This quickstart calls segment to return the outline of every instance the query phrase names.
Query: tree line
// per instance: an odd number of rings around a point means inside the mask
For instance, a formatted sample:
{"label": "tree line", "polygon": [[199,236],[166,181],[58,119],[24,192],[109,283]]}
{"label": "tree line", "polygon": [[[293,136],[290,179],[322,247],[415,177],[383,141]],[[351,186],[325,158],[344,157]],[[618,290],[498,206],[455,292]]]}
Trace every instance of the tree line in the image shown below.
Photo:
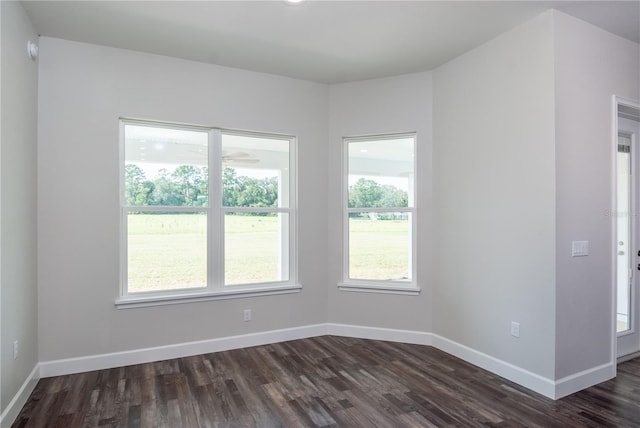
{"label": "tree line", "polygon": [[[178,206],[199,207],[208,205],[208,168],[189,165],[180,165],[172,172],[162,168],[154,179],[149,179],[141,168],[134,164],[126,164],[125,169],[125,201],[128,206]],[[278,177],[271,177],[262,179],[238,175],[234,168],[224,168],[222,179],[222,191],[223,207],[250,207],[273,208],[278,206]],[[349,188],[348,207],[353,208],[388,208],[408,206],[408,193],[391,185],[382,185],[373,180],[361,178]]]}
{"label": "tree line", "polygon": [[[147,178],[144,171],[138,166],[134,164],[126,164],[125,169],[125,203],[130,206],[180,206],[195,207],[208,206],[208,168],[189,165],[180,165],[172,172],[162,168],[154,179]],[[222,181],[223,189],[223,205],[230,207],[277,207],[278,201],[278,177],[272,177],[260,179],[244,176],[238,176],[234,168],[224,168]]]}
{"label": "tree line", "polygon": [[349,193],[348,204],[349,208],[383,208],[404,207],[408,207],[408,192],[391,185],[382,185],[373,180],[361,178],[355,184],[349,187]]}

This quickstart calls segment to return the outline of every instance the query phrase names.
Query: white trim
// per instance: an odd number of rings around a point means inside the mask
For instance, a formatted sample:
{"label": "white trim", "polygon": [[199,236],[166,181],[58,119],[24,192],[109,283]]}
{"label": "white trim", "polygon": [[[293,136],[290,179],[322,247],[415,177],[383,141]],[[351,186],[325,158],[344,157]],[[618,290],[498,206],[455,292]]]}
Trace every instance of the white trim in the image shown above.
{"label": "white trim", "polygon": [[[611,245],[610,254],[612,266],[611,273],[611,319],[610,332],[611,330],[610,351],[610,361],[615,361],[618,353],[617,346],[617,265],[617,220],[615,215],[610,215],[611,241]],[[612,95],[612,126],[611,147],[612,151],[611,156],[611,169],[612,173],[610,178],[611,198],[611,210],[617,210],[617,178],[618,172],[617,163],[618,141],[618,111],[619,99],[616,95]],[[614,364],[613,373],[615,377],[617,369]],[[633,240],[629,248],[634,248]]]}
{"label": "white trim", "polygon": [[615,364],[609,363],[571,375],[556,381],[539,375],[436,334],[415,331],[328,323],[327,328],[327,334],[341,336],[416,344],[421,345],[432,346],[440,350],[525,387],[533,391],[552,399],[558,399],[612,378],[615,376]]}
{"label": "white trim", "polygon": [[127,206],[122,207],[125,212],[133,212],[166,213],[208,213],[209,209],[208,207],[201,207],[179,206],[136,206],[131,205]]}
{"label": "white trim", "polygon": [[[420,289],[416,286],[417,278],[417,233],[418,225],[417,190],[418,186],[417,177],[418,139],[417,132],[409,132],[356,136],[343,136],[342,141],[342,270],[343,283],[338,285],[339,289],[346,291],[352,291],[375,292],[389,294],[419,294]],[[410,228],[409,243],[410,248],[408,274],[411,278],[411,286],[403,291],[399,288],[387,286],[374,286],[382,281],[350,278],[349,268],[350,264],[349,242],[350,234],[349,230],[351,213],[368,213],[394,213],[399,212],[408,214],[410,218],[408,224]],[[349,144],[354,143],[389,140],[409,139],[413,140],[413,160],[412,164],[413,174],[408,191],[410,206],[406,207],[383,207],[379,208],[367,207],[349,207],[349,183],[350,167]],[[369,281],[373,286],[366,285]],[[388,283],[393,283],[393,281],[384,281]],[[357,284],[351,284],[352,280]]]}
{"label": "white trim", "polygon": [[256,285],[241,287],[243,286],[230,286],[223,290],[199,292],[190,292],[179,294],[157,293],[135,297],[131,295],[117,299],[114,303],[118,309],[124,309],[175,304],[189,303],[214,300],[221,300],[262,296],[296,293],[300,292],[302,288],[302,284],[287,284],[285,285]]}
{"label": "white trim", "polygon": [[[219,215],[214,215],[212,210],[207,220],[207,284],[224,284],[224,259],[215,255],[224,255],[224,221],[223,214]],[[212,177],[222,177],[222,135],[218,130],[211,129],[209,132],[208,144],[209,154],[208,165],[209,171]],[[208,179],[208,189],[210,197],[210,201],[222,201],[223,190],[222,187],[222,181],[218,180]]]}
{"label": "white trim", "polygon": [[[630,154],[631,170],[630,189],[631,195],[630,220],[631,250],[632,256],[638,250],[640,242],[638,239],[638,221],[637,217],[638,209],[638,186],[637,184],[638,176],[637,172],[640,165],[638,153],[638,138],[640,127],[637,120],[632,121],[624,118],[618,113],[619,119],[617,123],[618,142],[620,135],[628,137],[630,141]],[[626,330],[617,334],[616,357],[620,357],[640,351],[640,336],[638,333],[638,321],[637,316],[640,309],[637,295],[638,289],[638,279],[633,268],[634,262],[630,259],[629,266],[632,276],[629,286],[628,317],[627,321],[629,328]],[[618,109],[621,105],[640,110],[640,105],[619,104]],[[616,296],[615,318],[617,322],[617,298]]]}
{"label": "white trim", "polygon": [[539,375],[466,346],[453,341],[444,337],[433,334],[433,346],[443,351],[507,379],[543,395],[550,398],[555,399],[555,382],[552,380]]}
{"label": "white trim", "polygon": [[639,351],[621,356],[617,358],[617,364],[618,364],[640,357],[640,351]]}
{"label": "white trim", "polygon": [[326,324],[317,324],[312,325],[240,335],[148,348],[74,358],[40,362],[40,376],[48,377],[78,373],[89,371],[106,369],[163,360],[243,348],[325,335],[326,331]]}
{"label": "white trim", "polygon": [[0,425],[2,428],[9,427],[14,423],[20,412],[35,388],[41,376],[40,371],[40,365],[36,364],[31,372],[24,382],[21,387],[0,416]]}
{"label": "white trim", "polygon": [[411,330],[404,330],[374,327],[360,326],[343,324],[327,323],[327,335],[332,335],[365,339],[369,339],[396,342],[430,346],[432,343],[432,334],[430,333]]}
{"label": "white trim", "polygon": [[616,364],[611,362],[582,371],[555,381],[555,392],[554,396],[549,398],[559,399],[589,387],[605,381],[611,379],[616,376]]}
{"label": "white trim", "polygon": [[421,291],[421,287],[399,285],[397,286],[391,285],[395,283],[390,281],[381,285],[376,285],[373,281],[370,283],[365,283],[345,282],[337,284],[340,291],[353,292],[361,292],[374,293],[387,294],[410,295],[419,295]]}
{"label": "white trim", "polygon": [[221,212],[226,214],[227,213],[284,213],[289,214],[292,208],[283,207],[277,208],[261,207],[221,207]]}
{"label": "white trim", "polygon": [[125,139],[125,123],[120,117],[119,124],[119,209],[119,231],[120,235],[119,244],[119,283],[118,288],[119,292],[118,296],[124,296],[128,291],[128,275],[127,271],[128,255],[128,224],[126,210],[124,209],[125,203],[125,147],[124,143]]}
{"label": "white trim", "polygon": [[[558,399],[596,384],[615,377],[615,364],[609,363],[588,369],[555,381],[433,333],[417,331],[332,323],[325,323],[226,337],[148,348],[74,358],[42,362],[38,365],[40,377],[49,377],[124,366],[254,346],[326,335],[360,338],[432,346],[438,349],[552,399]],[[37,373],[37,366],[30,377],[34,378]],[[15,406],[16,398],[11,403]]]}
{"label": "white trim", "polygon": [[[617,260],[616,256],[617,252],[617,224],[615,215],[611,215],[611,227],[612,231],[611,250],[612,269],[611,270],[611,309],[612,313],[611,322],[611,341],[610,364],[612,367],[612,377],[616,377],[617,367],[616,361],[620,361],[619,357],[618,342],[619,337],[625,336],[628,334],[617,334]],[[612,156],[611,165],[612,169],[611,184],[611,204],[613,210],[617,210],[617,162],[618,140],[620,128],[619,117],[619,107],[622,105],[636,109],[640,109],[640,103],[627,98],[621,97],[614,94],[612,97],[612,121],[611,132]],[[637,155],[633,155],[638,149],[637,144],[632,138],[631,145],[631,154],[632,170],[635,177],[634,180],[637,180],[637,174],[634,170],[638,166],[637,161]],[[632,221],[631,228],[631,247],[634,253],[639,247],[637,231],[634,231],[636,225]],[[632,205],[631,209],[633,213],[637,212],[638,203],[636,196],[637,190],[632,190]],[[627,333],[632,334],[636,324],[634,317],[637,308],[631,308],[630,325],[632,329]],[[634,273],[632,292],[637,289],[637,283],[638,279]],[[632,307],[635,303],[633,297],[629,307]],[[632,262],[630,268],[635,272],[631,266],[636,266]]]}
{"label": "white trim", "polygon": [[360,213],[364,212],[369,213],[405,213],[414,214],[415,209],[414,205],[410,207],[393,207],[389,208],[385,207],[380,208],[370,207],[357,207],[353,208],[347,207],[346,210],[347,213]]}
{"label": "white trim", "polygon": [[[119,153],[120,175],[119,179],[120,201],[120,274],[119,296],[114,303],[120,308],[162,305],[200,301],[298,292],[301,287],[297,282],[297,174],[297,139],[294,135],[233,130],[213,127],[134,119],[120,117],[119,122]],[[188,130],[207,134],[207,164],[210,173],[208,177],[208,205],[201,207],[175,206],[129,206],[125,202],[126,125],[145,127]],[[206,241],[207,245],[207,272],[206,285],[189,291],[181,290],[165,290],[141,293],[129,293],[128,278],[128,224],[127,217],[130,212],[175,213],[206,213],[207,217]],[[288,203],[284,206],[272,208],[266,207],[223,207],[222,194],[223,190],[222,175],[223,168],[222,153],[224,136],[244,136],[248,138],[275,139],[288,143]],[[286,265],[288,270],[286,279],[281,281],[233,285],[233,292],[226,288],[224,275],[225,251],[224,241],[225,237],[224,224],[225,214],[234,212],[251,213],[279,213],[288,215],[288,226],[286,243],[281,244],[280,253],[288,258]],[[284,231],[280,230],[280,238],[283,242]],[[261,285],[263,290],[254,290]],[[282,248],[286,245],[286,251]]]}
{"label": "white trim", "polygon": [[400,131],[396,132],[393,132],[377,134],[369,134],[347,135],[343,136],[343,140],[358,141],[371,141],[392,140],[406,138],[413,138],[417,135],[417,131]]}
{"label": "white trim", "polygon": [[299,196],[298,191],[299,187],[298,184],[299,180],[298,169],[298,136],[292,136],[290,140],[289,151],[289,176],[288,180],[289,184],[288,204],[290,211],[288,219],[289,231],[289,246],[288,250],[289,260],[289,281],[295,282],[299,281],[298,271],[299,231],[298,227],[299,209],[298,201]]}

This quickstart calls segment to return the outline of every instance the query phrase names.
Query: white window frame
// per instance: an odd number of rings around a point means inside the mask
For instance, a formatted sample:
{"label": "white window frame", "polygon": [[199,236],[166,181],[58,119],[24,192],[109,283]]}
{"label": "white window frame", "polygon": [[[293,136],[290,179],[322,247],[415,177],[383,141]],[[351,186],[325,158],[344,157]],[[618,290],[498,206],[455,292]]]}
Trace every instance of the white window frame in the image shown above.
{"label": "white window frame", "polygon": [[[124,118],[120,118],[120,154],[119,158],[120,180],[120,275],[119,296],[114,303],[119,309],[237,298],[300,292],[302,287],[297,280],[297,140],[295,136],[272,133],[242,131],[219,128]],[[125,125],[134,125],[204,132],[208,132],[208,164],[209,172],[208,205],[204,207],[160,206],[127,206],[125,199]],[[133,211],[140,212],[207,212],[207,285],[202,288],[180,289],[129,293],[127,285],[128,269],[128,230],[128,213]],[[222,202],[222,138],[224,134],[289,140],[289,207],[267,208],[223,207]],[[229,212],[253,212],[286,213],[289,221],[287,259],[283,264],[288,268],[288,279],[284,281],[231,285],[224,286],[224,215]]]}
{"label": "white window frame", "polygon": [[[417,295],[421,291],[417,282],[417,208],[418,204],[417,197],[417,162],[418,154],[417,133],[413,132],[347,137],[343,137],[343,174],[342,178],[343,234],[342,280],[338,285],[338,289],[342,291],[390,294]],[[348,204],[349,198],[349,144],[361,142],[402,139],[411,137],[413,141],[413,204],[409,207],[383,208],[349,208]],[[410,268],[411,276],[411,281],[385,280],[375,280],[353,279],[349,278],[349,214],[353,212],[364,212],[377,213],[401,212],[410,214],[411,242]]]}

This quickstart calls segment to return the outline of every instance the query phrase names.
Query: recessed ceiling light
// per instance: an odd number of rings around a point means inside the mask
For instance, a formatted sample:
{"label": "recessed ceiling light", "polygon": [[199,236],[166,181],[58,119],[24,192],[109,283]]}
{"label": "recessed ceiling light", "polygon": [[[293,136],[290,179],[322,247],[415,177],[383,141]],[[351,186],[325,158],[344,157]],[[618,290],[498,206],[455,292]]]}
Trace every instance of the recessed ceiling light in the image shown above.
{"label": "recessed ceiling light", "polygon": [[286,3],[293,4],[298,4],[303,2],[305,0],[285,0]]}

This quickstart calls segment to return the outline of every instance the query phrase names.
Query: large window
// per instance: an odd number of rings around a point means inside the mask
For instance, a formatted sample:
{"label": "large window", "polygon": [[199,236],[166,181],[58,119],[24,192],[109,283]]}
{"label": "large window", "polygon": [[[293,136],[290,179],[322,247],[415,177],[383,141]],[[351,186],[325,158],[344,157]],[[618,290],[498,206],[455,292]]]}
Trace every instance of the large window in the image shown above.
{"label": "large window", "polygon": [[416,257],[415,240],[416,221],[415,204],[415,134],[396,134],[392,135],[344,139],[345,152],[344,225],[344,278],[341,288],[414,293],[418,291],[415,279],[415,261]]}
{"label": "large window", "polygon": [[216,129],[121,120],[122,171],[122,271],[120,305],[127,305],[225,297],[249,293],[283,292],[300,288],[295,283],[295,214],[294,137],[229,131]]}

